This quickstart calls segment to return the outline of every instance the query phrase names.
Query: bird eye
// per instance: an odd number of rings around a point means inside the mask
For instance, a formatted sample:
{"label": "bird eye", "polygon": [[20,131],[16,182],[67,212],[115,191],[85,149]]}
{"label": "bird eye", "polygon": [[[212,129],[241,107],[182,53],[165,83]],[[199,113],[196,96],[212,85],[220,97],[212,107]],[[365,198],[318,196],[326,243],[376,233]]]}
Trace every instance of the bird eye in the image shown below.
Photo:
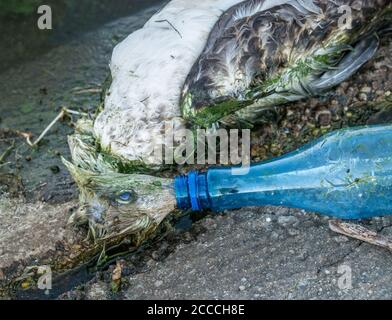
{"label": "bird eye", "polygon": [[133,194],[130,192],[124,192],[120,194],[119,194],[117,198],[117,202],[121,204],[129,204],[133,199]]}

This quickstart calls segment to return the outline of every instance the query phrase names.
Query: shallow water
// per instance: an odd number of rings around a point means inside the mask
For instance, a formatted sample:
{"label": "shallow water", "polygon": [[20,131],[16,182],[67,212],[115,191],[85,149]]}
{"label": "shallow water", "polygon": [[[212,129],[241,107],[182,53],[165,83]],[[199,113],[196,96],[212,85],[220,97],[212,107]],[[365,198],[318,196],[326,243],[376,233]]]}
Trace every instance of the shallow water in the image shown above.
{"label": "shallow water", "polygon": [[102,0],[98,1],[92,0],[48,0],[44,3],[50,6],[53,14],[53,29],[42,31],[37,28],[37,20],[39,16],[35,7],[33,4],[26,9],[24,14],[18,14],[14,13],[15,9],[3,10],[0,13],[0,42],[1,46],[0,55],[0,72],[24,61],[29,61],[35,57],[43,54],[61,45],[66,43],[70,40],[81,35],[87,31],[96,29],[108,22],[122,17],[134,14],[145,8],[165,2],[161,0]]}

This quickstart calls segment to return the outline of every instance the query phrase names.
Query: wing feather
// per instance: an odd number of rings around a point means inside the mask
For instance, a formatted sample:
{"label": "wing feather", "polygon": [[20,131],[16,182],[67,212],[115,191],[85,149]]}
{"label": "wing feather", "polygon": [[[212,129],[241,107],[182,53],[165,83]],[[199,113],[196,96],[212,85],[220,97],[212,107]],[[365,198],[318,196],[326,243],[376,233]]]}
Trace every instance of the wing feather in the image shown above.
{"label": "wing feather", "polygon": [[[282,75],[286,81],[291,81],[294,73],[296,78],[292,83],[262,94],[280,96],[279,101],[290,101],[311,94],[311,82],[332,67],[337,65],[348,50],[350,45],[354,45],[374,32],[376,28],[367,28],[366,23],[370,18],[372,19],[388,5],[388,1],[378,0],[364,0],[358,10],[353,10],[353,30],[340,31],[338,21],[342,14],[339,9],[342,5],[354,6],[356,0],[345,1],[341,0],[330,1],[324,0],[249,0],[237,4],[224,13],[213,29],[206,46],[203,52],[192,68],[185,82],[181,104],[184,118],[192,120],[201,110],[223,105],[225,101],[232,102],[226,110],[216,107],[216,114],[208,120],[219,120],[219,116],[225,116],[242,108],[250,108],[256,98],[260,98],[260,87],[264,86],[278,75]],[[321,61],[308,61],[308,57],[318,57]],[[270,105],[274,99],[268,99]],[[377,21],[371,24],[377,25]]]}

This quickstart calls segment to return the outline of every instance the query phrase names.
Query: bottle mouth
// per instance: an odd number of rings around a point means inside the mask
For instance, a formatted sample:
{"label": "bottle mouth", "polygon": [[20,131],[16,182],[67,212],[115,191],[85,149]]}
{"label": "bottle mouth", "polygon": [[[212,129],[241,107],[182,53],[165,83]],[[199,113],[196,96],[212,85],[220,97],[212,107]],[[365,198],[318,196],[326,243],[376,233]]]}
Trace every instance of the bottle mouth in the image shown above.
{"label": "bottle mouth", "polygon": [[177,207],[182,210],[186,210],[190,209],[191,206],[189,198],[188,183],[188,177],[186,176],[179,176],[175,178],[175,194],[177,203]]}
{"label": "bottle mouth", "polygon": [[188,175],[176,177],[175,182],[175,191],[177,203],[177,207],[182,210],[190,210],[197,212],[207,208],[206,203],[207,202],[202,200],[207,198],[206,185],[206,175],[195,171],[191,171]]}

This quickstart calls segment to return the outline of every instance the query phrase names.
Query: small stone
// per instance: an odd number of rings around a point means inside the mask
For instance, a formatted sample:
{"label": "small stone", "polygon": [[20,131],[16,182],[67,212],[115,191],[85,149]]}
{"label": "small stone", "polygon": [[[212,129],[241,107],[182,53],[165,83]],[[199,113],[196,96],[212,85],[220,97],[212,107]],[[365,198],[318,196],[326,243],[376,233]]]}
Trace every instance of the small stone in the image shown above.
{"label": "small stone", "polygon": [[307,251],[305,250],[301,252],[297,257],[299,260],[304,261],[309,257],[309,255]]}
{"label": "small stone", "polygon": [[312,135],[314,136],[318,136],[320,132],[320,130],[316,128],[313,130],[312,131]]}
{"label": "small stone", "polygon": [[328,110],[322,110],[316,113],[316,121],[322,126],[327,126],[331,123],[332,115],[330,111]]}
{"label": "small stone", "polygon": [[289,235],[295,237],[293,236],[298,236],[300,233],[300,231],[296,229],[290,228],[289,230],[288,228],[288,233]]}
{"label": "small stone", "polygon": [[303,279],[299,281],[297,286],[299,286],[297,287],[301,290],[305,289],[308,285],[309,283],[307,279]]}
{"label": "small stone", "polygon": [[30,283],[27,281],[26,281],[21,284],[21,288],[25,290],[30,288]]}
{"label": "small stone", "polygon": [[153,259],[149,259],[146,263],[146,265],[149,269],[150,268],[156,265],[157,263],[157,261]]}
{"label": "small stone", "polygon": [[363,101],[367,101],[368,99],[367,94],[363,93],[360,93],[359,96],[359,100]]}
{"label": "small stone", "polygon": [[240,292],[241,291],[245,291],[246,289],[246,287],[242,285],[240,286],[239,287]]}
{"label": "small stone", "polygon": [[271,239],[274,240],[278,240],[279,238],[279,234],[276,232],[272,232],[271,235]]}
{"label": "small stone", "polygon": [[156,285],[154,286],[158,288],[161,287],[163,285],[163,281],[159,280],[157,281],[156,281],[154,285]]}
{"label": "small stone", "polygon": [[355,1],[351,4],[351,8],[357,11],[361,11],[362,9],[362,1]]}
{"label": "small stone", "polygon": [[385,92],[385,96],[387,97],[391,95],[391,90],[390,92],[389,90]]}
{"label": "small stone", "polygon": [[367,86],[363,87],[360,89],[360,92],[365,93],[370,93],[372,90],[372,88]]}
{"label": "small stone", "polygon": [[349,239],[345,236],[337,236],[333,238],[334,241],[338,243],[344,243],[349,241]]}
{"label": "small stone", "polygon": [[299,221],[296,217],[292,216],[281,216],[278,218],[278,222],[281,226],[286,227],[295,225],[299,223]]}

